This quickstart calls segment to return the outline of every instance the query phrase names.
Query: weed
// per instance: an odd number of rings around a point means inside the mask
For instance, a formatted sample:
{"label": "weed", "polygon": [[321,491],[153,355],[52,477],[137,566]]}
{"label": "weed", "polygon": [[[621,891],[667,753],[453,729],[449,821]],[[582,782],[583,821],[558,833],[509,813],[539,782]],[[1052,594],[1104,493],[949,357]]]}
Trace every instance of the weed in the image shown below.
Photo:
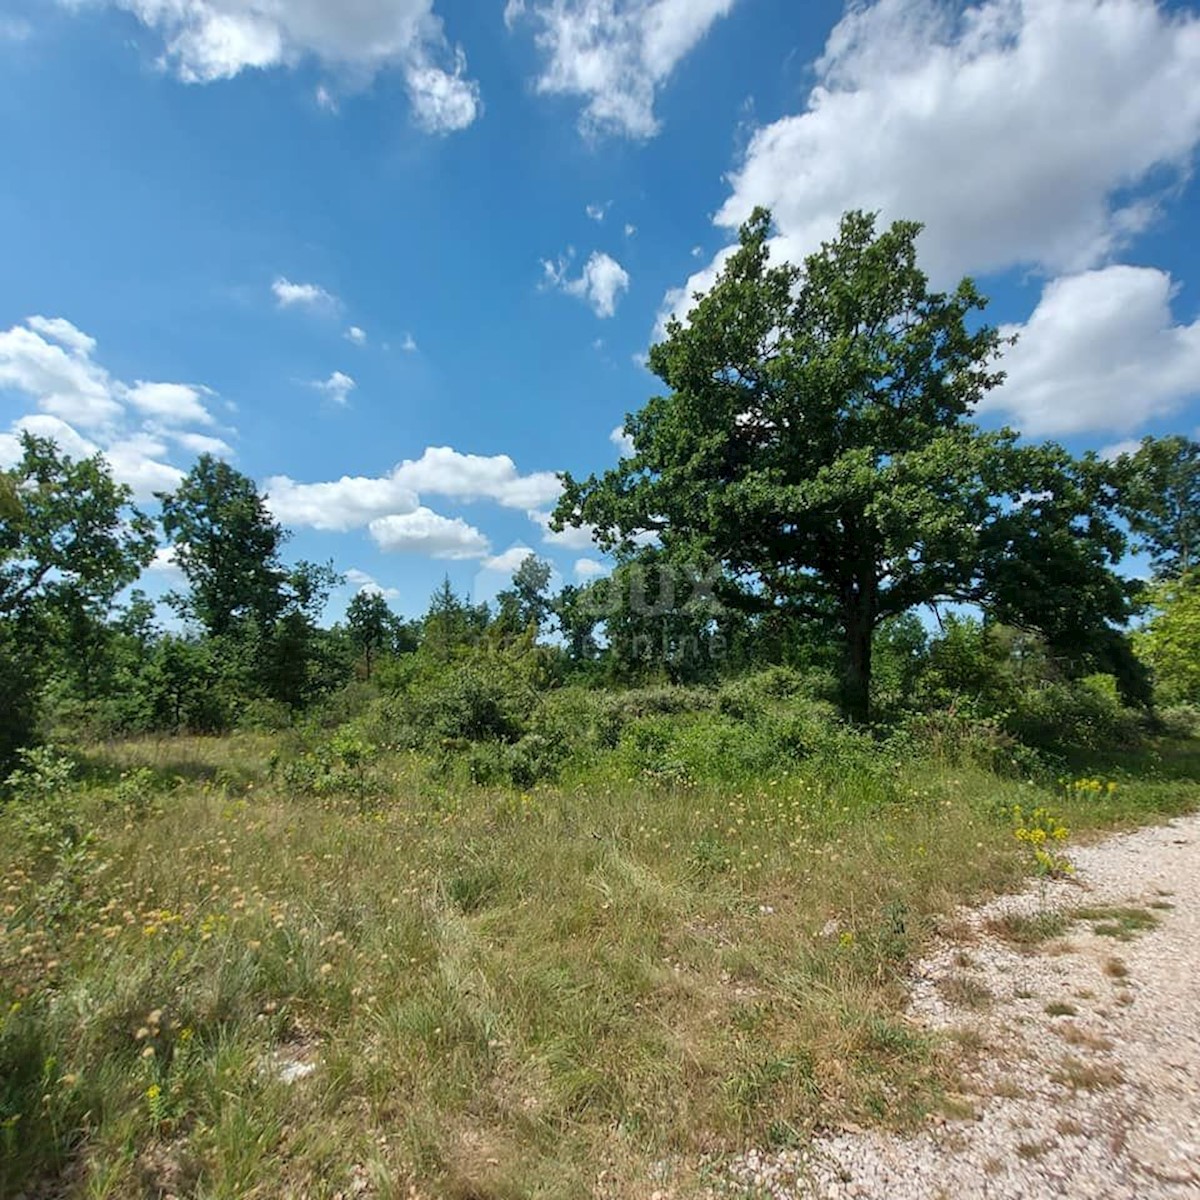
{"label": "weed", "polygon": [[954,974],[939,981],[939,990],[947,1002],[957,1007],[979,1010],[989,1007],[995,998],[987,986],[974,976],[963,974]]}
{"label": "weed", "polygon": [[1078,1011],[1074,1005],[1066,1002],[1056,1001],[1047,1004],[1044,1009],[1045,1013],[1052,1017],[1072,1017],[1077,1015]]}
{"label": "weed", "polygon": [[990,919],[987,923],[988,931],[1014,945],[1026,948],[1032,947],[1061,936],[1069,926],[1069,918],[1061,912],[1043,910],[1031,915],[1009,913]]}
{"label": "weed", "polygon": [[1116,1066],[1106,1063],[1090,1062],[1068,1056],[1062,1060],[1060,1068],[1050,1076],[1052,1081],[1075,1090],[1097,1091],[1117,1086],[1123,1082],[1123,1075]]}
{"label": "weed", "polygon": [[1157,927],[1159,923],[1158,918],[1144,908],[1130,907],[1104,907],[1077,908],[1073,915],[1078,920],[1090,923],[1093,934],[1126,942],[1130,941],[1139,934],[1147,932]]}

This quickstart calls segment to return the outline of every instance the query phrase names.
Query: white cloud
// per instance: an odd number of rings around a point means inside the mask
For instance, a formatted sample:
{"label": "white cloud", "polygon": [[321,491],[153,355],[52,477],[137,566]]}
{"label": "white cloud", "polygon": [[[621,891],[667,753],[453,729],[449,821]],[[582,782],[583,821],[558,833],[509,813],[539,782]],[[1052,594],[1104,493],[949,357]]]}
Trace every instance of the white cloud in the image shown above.
{"label": "white cloud", "polygon": [[183,575],[178,563],[175,545],[158,546],[151,562],[146,566],[145,570],[182,579]]}
{"label": "white cloud", "polygon": [[518,544],[498,555],[485,559],[482,564],[484,569],[501,573],[510,576],[518,570],[527,558],[535,555],[535,551],[527,546]]}
{"label": "white cloud", "polygon": [[588,218],[598,223],[602,223],[605,219],[608,210],[611,204],[611,201],[601,204],[595,203],[587,205],[585,210]]}
{"label": "white cloud", "polygon": [[366,345],[368,339],[366,333],[361,327],[355,326],[350,326],[345,333],[345,338],[354,344],[360,346]]}
{"label": "white cloud", "polygon": [[520,475],[512,459],[505,455],[486,457],[461,453],[449,447],[429,447],[417,460],[405,460],[384,477],[343,477],[338,481],[303,484],[282,475],[268,479],[264,486],[272,512],[284,524],[339,531],[362,527],[378,517],[410,514],[418,510],[420,494],[433,494],[466,502],[488,500],[510,508],[523,510],[553,502],[561,492],[561,484],[553,471]]}
{"label": "white cloud", "polygon": [[613,429],[609,436],[612,443],[618,450],[622,457],[633,457],[636,451],[632,438],[626,432],[623,425]]}
{"label": "white cloud", "polygon": [[1200,319],[1190,325],[1175,325],[1171,311],[1172,283],[1169,275],[1156,269],[1127,266],[1112,266],[1054,280],[1045,287],[1038,306],[1025,325],[1004,327],[1001,333],[1018,335],[1018,342],[1004,354],[1005,383],[986,397],[980,411],[1001,414],[1030,436],[1058,435],[1099,431],[1122,433],[1135,431],[1152,418],[1175,412],[1189,397],[1200,396]]}
{"label": "white cloud", "polygon": [[[13,389],[34,398],[42,410],[73,425],[95,430],[111,427],[122,416],[123,408],[114,395],[114,385],[107,371],[91,360],[89,347],[79,338],[69,339],[70,349],[49,341],[32,327],[15,326],[6,331],[0,331],[0,389]],[[40,323],[45,319],[33,318]]]}
{"label": "white cloud", "polygon": [[418,508],[418,499],[414,492],[394,477],[377,478],[344,476],[336,481],[305,484],[296,482],[284,475],[266,479],[263,489],[267,496],[268,507],[283,525],[342,532],[366,526],[375,518],[385,514],[406,513]]}
{"label": "white cloud", "polygon": [[921,260],[938,283],[1026,263],[1053,272],[1073,272],[1099,264],[1156,216],[1155,194],[1129,195],[1137,187],[1165,186],[1184,175],[1200,138],[1200,16],[1144,0],[990,0],[964,9],[932,0],[880,0],[851,6],[828,39],[805,110],[757,130],[732,181],[732,193],[714,218],[719,227],[734,228],[759,204],[773,209],[785,256],[796,262],[834,232],[841,214],[850,207],[880,210],[884,221],[907,217],[926,223]]}
{"label": "white cloud", "polygon": [[21,459],[20,434],[25,433],[54,441],[61,452],[77,461],[92,457],[100,449],[95,443],[83,437],[70,425],[59,418],[46,414],[29,414],[14,421],[9,432],[0,434],[0,467],[7,468],[16,464]]}
{"label": "white cloud", "polygon": [[418,460],[406,460],[395,469],[395,475],[418,492],[427,492],[466,501],[489,499],[509,508],[524,509],[546,503],[557,498],[561,491],[561,484],[555,472],[538,472],[525,476],[520,475],[512,459],[508,455],[481,456],[461,453],[448,447],[429,447]]}
{"label": "white cloud", "polygon": [[418,345],[411,333],[406,333],[400,348],[407,353],[414,353],[418,351]]}
{"label": "white cloud", "polygon": [[624,227],[624,233],[627,238],[631,238],[635,236],[637,232],[637,225],[628,222]]}
{"label": "white cloud", "polygon": [[19,456],[19,435],[24,431],[53,439],[64,453],[79,459],[101,451],[107,459],[117,481],[130,485],[139,500],[149,500],[155,491],[174,488],[184,473],[164,459],[168,456],[166,438],[194,452],[201,441],[219,445],[228,453],[233,453],[225,443],[180,427],[214,424],[200,397],[214,394],[200,385],[137,382],[131,386],[115,378],[92,357],[98,343],[62,317],[36,317],[0,333],[0,391],[8,390],[28,397],[40,411],[17,416],[7,433],[0,434],[0,455],[12,462]]}
{"label": "white cloud", "polygon": [[[342,73],[349,82],[366,83],[381,69],[396,67],[403,73],[418,124],[434,132],[447,132],[468,126],[480,112],[477,84],[464,78],[465,60],[461,50],[451,45],[430,0],[356,0],[348,4],[333,4],[318,0],[106,0],[109,4],[128,12],[164,39],[160,65],[188,83],[208,83],[232,78],[246,70],[294,66],[311,57]],[[332,95],[324,84],[317,90],[317,103],[331,107]],[[60,0],[67,7],[75,7],[79,0]]]}
{"label": "white cloud", "polygon": [[215,422],[200,397],[214,394],[208,389],[184,384],[137,381],[135,385],[125,391],[125,397],[137,410],[168,425],[182,425],[191,424],[210,425]]}
{"label": "white cloud", "polygon": [[579,551],[597,549],[594,526],[584,525],[579,527],[567,526],[561,531],[555,531],[550,528],[551,512],[533,509],[528,512],[529,519],[541,528],[543,544],[559,548]]}
{"label": "white cloud", "polygon": [[401,595],[399,589],[381,586],[371,575],[356,568],[350,568],[344,573],[347,582],[356,588],[358,592],[379,595],[388,600],[399,600]]}
{"label": "white cloud", "polygon": [[159,491],[173,491],[184,477],[183,470],[161,460],[167,455],[167,448],[163,442],[151,434],[139,432],[113,442],[104,448],[104,454],[111,466],[114,478],[129,485],[137,497],[146,500]]}
{"label": "white cloud", "polygon": [[601,577],[610,573],[610,568],[604,564],[595,560],[587,558],[579,558],[574,565],[574,573],[579,580],[589,580]]}
{"label": "white cloud", "polygon": [[614,316],[620,296],[630,288],[630,277],[621,264],[606,253],[594,251],[584,266],[580,276],[574,279],[569,278],[568,258],[561,258],[556,262],[542,260],[545,286],[556,288],[589,304],[599,318],[609,318]]}
{"label": "white cloud", "polygon": [[196,455],[207,454],[220,458],[231,458],[235,456],[235,452],[231,446],[222,439],[204,434],[185,431],[168,431],[167,436],[173,441]]}
{"label": "white cloud", "polygon": [[317,106],[324,111],[336,114],[339,110],[339,104],[337,98],[325,84],[319,84],[313,96]]}
{"label": "white cloud", "polygon": [[482,111],[479,85],[473,81],[463,77],[467,62],[460,49],[455,55],[453,72],[428,63],[411,66],[407,73],[407,85],[417,123],[430,133],[446,134],[464,129],[471,125]]}
{"label": "white cloud", "polygon": [[314,309],[330,309],[338,307],[338,299],[321,286],[311,283],[295,283],[282,276],[275,279],[271,287],[280,308],[303,307]]}
{"label": "white cloud", "polygon": [[1103,447],[1099,452],[1099,457],[1106,461],[1113,461],[1124,455],[1136,453],[1141,447],[1141,439],[1129,438]]}
{"label": "white cloud", "polygon": [[59,317],[52,318],[36,315],[28,318],[25,323],[31,329],[57,342],[71,352],[86,357],[96,349],[97,344],[96,339],[82,332],[67,319]]}
{"label": "white cloud", "polygon": [[455,560],[481,558],[487,555],[490,545],[488,539],[478,530],[460,518],[448,518],[423,507],[409,513],[388,515],[372,521],[369,526],[370,534],[382,551],[389,552],[420,553],[436,558]]}
{"label": "white cloud", "polygon": [[653,111],[656,94],[681,60],[697,45],[713,24],[731,10],[735,0],[529,0],[509,0],[504,16],[510,27],[526,16],[537,25],[536,44],[545,61],[536,85],[540,93],[577,96],[585,101],[580,125],[588,133],[614,133],[642,139],[653,135],[660,127]]}
{"label": "white cloud", "polygon": [[311,386],[327,395],[334,404],[343,407],[347,405],[349,395],[357,386],[355,379],[340,371],[334,371],[326,381],[313,381]]}

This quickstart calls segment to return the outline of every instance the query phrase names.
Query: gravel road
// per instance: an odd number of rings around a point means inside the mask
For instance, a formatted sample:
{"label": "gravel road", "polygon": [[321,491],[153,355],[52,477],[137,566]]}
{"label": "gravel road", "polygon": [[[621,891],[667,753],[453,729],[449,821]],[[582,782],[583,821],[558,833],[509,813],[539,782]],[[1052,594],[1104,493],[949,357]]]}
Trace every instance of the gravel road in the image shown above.
{"label": "gravel road", "polygon": [[[874,1200],[1031,1200],[1056,1196],[1102,1200],[1180,1200],[1200,1196],[1200,814],[1072,851],[1076,877],[958,914],[950,937],[919,967],[913,984],[911,1018],[928,1029],[953,1033],[964,1049],[962,1100],[971,1117],[936,1120],[915,1137],[872,1132],[827,1134],[806,1151],[745,1155],[732,1166],[733,1191],[777,1200],[870,1198]],[[1025,949],[995,933],[998,918],[1047,912],[1070,914],[1072,920],[1058,938]]]}

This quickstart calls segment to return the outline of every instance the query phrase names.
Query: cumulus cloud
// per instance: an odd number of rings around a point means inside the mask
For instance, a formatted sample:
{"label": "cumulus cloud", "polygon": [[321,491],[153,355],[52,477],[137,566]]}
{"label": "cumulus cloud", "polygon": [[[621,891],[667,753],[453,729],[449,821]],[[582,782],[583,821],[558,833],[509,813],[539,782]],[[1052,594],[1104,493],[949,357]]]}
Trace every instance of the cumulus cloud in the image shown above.
{"label": "cumulus cloud", "polygon": [[501,573],[510,576],[518,570],[526,559],[535,555],[535,551],[527,546],[518,544],[498,555],[485,559],[482,564],[484,569]]}
{"label": "cumulus cloud", "polygon": [[154,557],[144,570],[168,576],[182,580],[183,574],[178,562],[176,547],[171,545],[157,547]]}
{"label": "cumulus cloud", "polygon": [[1026,263],[1056,274],[1097,266],[1154,218],[1158,198],[1152,185],[1168,185],[1185,173],[1200,138],[1200,17],[1186,11],[1172,12],[1150,0],[990,0],[962,9],[933,0],[878,0],[852,6],[828,38],[805,109],[757,130],[732,178],[732,192],[715,217],[717,225],[734,229],[758,204],[772,208],[787,257],[797,260],[834,232],[841,214],[850,207],[880,210],[884,221],[905,217],[926,222],[922,260],[938,282]]}
{"label": "cumulus cloud", "polygon": [[264,486],[268,506],[278,520],[288,526],[343,532],[368,525],[370,521],[384,514],[400,514],[415,511],[418,506],[418,498],[410,488],[394,477],[344,477],[333,482],[298,483],[286,476],[275,476],[266,480]]}
{"label": "cumulus cloud", "polygon": [[482,558],[488,554],[490,543],[481,532],[460,518],[448,518],[422,506],[410,513],[388,515],[372,521],[369,526],[370,534],[380,549],[386,552],[419,553],[440,559],[458,560]]}
{"label": "cumulus cloud", "polygon": [[583,581],[591,580],[609,574],[610,568],[598,561],[586,557],[578,559],[574,565],[574,572],[577,578]]}
{"label": "cumulus cloud", "polygon": [[8,432],[0,433],[0,468],[8,468],[20,461],[22,454],[20,443],[21,435],[25,433],[54,441],[61,452],[76,460],[88,459],[99,451],[99,446],[81,435],[71,425],[57,417],[47,414],[27,414],[14,421]]}
{"label": "cumulus cloud", "polygon": [[341,531],[362,527],[379,517],[410,514],[418,510],[420,494],[431,494],[463,501],[491,500],[505,507],[523,510],[552,502],[561,491],[561,483],[553,471],[521,475],[512,459],[506,455],[482,456],[461,453],[449,447],[430,447],[416,460],[404,460],[383,477],[345,477],[333,482],[299,483],[284,475],[268,479],[264,486],[272,512],[283,524]]}
{"label": "cumulus cloud", "polygon": [[636,451],[633,439],[627,434],[623,425],[613,428],[609,436],[610,441],[618,450],[622,457],[633,457]]}
{"label": "cumulus cloud", "polygon": [[429,133],[446,134],[464,129],[471,125],[482,111],[479,84],[464,77],[466,66],[465,56],[459,49],[454,56],[453,70],[449,71],[428,63],[410,66],[407,75],[407,84],[416,122]]}
{"label": "cumulus cloud", "polygon": [[395,588],[381,586],[371,575],[357,568],[350,568],[345,573],[345,580],[360,593],[365,593],[379,595],[388,600],[398,600],[402,594]]}
{"label": "cumulus cloud", "polygon": [[601,204],[597,203],[587,204],[585,211],[588,218],[598,223],[603,223],[612,201]]}
{"label": "cumulus cloud", "polygon": [[543,260],[544,285],[561,291],[588,303],[599,318],[614,317],[619,297],[629,289],[630,277],[622,265],[606,253],[593,251],[577,278],[569,278],[569,258],[561,257],[556,261]]}
{"label": "cumulus cloud", "polygon": [[213,394],[209,389],[185,384],[137,381],[135,385],[126,391],[126,399],[139,411],[166,424],[173,425],[199,424],[210,425],[215,421],[201,398]]}
{"label": "cumulus cloud", "polygon": [[[462,50],[451,45],[430,0],[357,0],[352,4],[335,5],[314,0],[102,0],[129,13],[163,39],[160,65],[188,83],[203,84],[232,78],[247,70],[291,67],[312,57],[330,69],[340,70],[349,82],[369,81],[380,69],[397,68],[403,73],[417,123],[432,132],[445,133],[471,125],[481,110],[477,84],[465,77],[466,65]],[[328,88],[323,84],[317,94],[320,105],[335,108]],[[79,0],[59,0],[67,7],[76,7]]]}
{"label": "cumulus cloud", "polygon": [[233,448],[223,439],[204,434],[187,431],[168,431],[167,436],[173,441],[196,455],[208,454],[220,458],[231,458],[235,456]]}
{"label": "cumulus cloud", "polygon": [[233,453],[222,440],[190,430],[188,426],[213,426],[213,419],[202,400],[214,394],[201,385],[138,381],[131,386],[112,376],[94,357],[98,342],[62,317],[35,316],[0,333],[0,389],[26,397],[38,410],[20,415],[0,437],[0,455],[9,465],[20,457],[19,438],[24,431],[55,440],[61,451],[77,459],[103,452],[117,480],[130,486],[140,500],[150,499],[155,491],[174,488],[184,473],[169,461],[168,441],[196,453],[219,446],[228,454]]}
{"label": "cumulus cloud", "polygon": [[1172,283],[1169,274],[1150,268],[1115,265],[1054,280],[1046,286],[1036,309],[1024,325],[1003,327],[1002,332],[1018,339],[1005,355],[1006,382],[986,398],[980,411],[999,414],[1029,435],[1060,435],[1093,432],[1131,433],[1153,418],[1168,415],[1200,392],[1200,319],[1189,325],[1176,324],[1171,313]]}
{"label": "cumulus cloud", "polygon": [[[58,343],[63,333],[52,334],[43,318],[34,318],[43,332],[29,323],[0,332],[0,388],[19,391],[35,399],[40,409],[75,426],[91,430],[110,428],[122,417],[123,407],[114,394],[114,383],[107,371],[93,361],[84,338],[72,325],[65,345]],[[63,328],[70,325],[57,319]]]}
{"label": "cumulus cloud", "polygon": [[567,526],[561,531],[555,531],[550,528],[551,513],[545,510],[531,509],[527,514],[530,520],[541,528],[543,544],[553,547],[577,551],[588,550],[595,550],[597,546],[594,527],[585,525],[579,527]]}
{"label": "cumulus cloud", "polygon": [[345,333],[345,339],[356,345],[361,346],[365,345],[368,339],[365,330],[357,326],[350,326]]}
{"label": "cumulus cloud", "polygon": [[654,112],[655,97],[682,59],[696,46],[717,20],[730,12],[735,0],[530,0],[509,0],[504,16],[510,27],[526,19],[536,27],[535,41],[544,63],[536,85],[541,94],[576,96],[585,102],[579,123],[587,134],[608,133],[646,139],[658,131],[659,123]]}
{"label": "cumulus cloud", "polygon": [[401,347],[402,350],[407,353],[416,353],[419,348],[417,342],[410,332],[405,334]]}
{"label": "cumulus cloud", "polygon": [[348,375],[340,371],[334,371],[325,381],[313,381],[311,386],[322,392],[336,405],[343,407],[347,405],[349,395],[357,386],[356,381]]}
{"label": "cumulus cloud", "polygon": [[338,307],[339,303],[336,297],[324,288],[314,283],[295,283],[280,275],[272,284],[272,291],[280,307],[285,308],[302,307],[312,309],[332,309]]}

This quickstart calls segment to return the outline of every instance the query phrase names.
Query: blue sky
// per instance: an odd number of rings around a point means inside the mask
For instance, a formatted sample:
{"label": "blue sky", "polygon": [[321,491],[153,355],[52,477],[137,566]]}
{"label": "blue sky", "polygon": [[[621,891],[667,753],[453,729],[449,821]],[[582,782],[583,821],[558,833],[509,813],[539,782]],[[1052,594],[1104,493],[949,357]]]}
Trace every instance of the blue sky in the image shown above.
{"label": "blue sky", "polygon": [[[1143,0],[992,0],[965,7],[914,0],[841,5],[818,0],[474,0],[0,0],[0,465],[11,461],[21,428],[51,435],[74,454],[100,449],[143,499],[173,483],[203,449],[222,454],[265,487],[299,557],[330,559],[351,578],[330,613],[371,580],[404,612],[419,613],[443,573],[481,599],[493,594],[529,549],[549,557],[567,582],[604,569],[585,533],[550,542],[538,516],[553,506],[556,471],[603,469],[621,452],[612,432],[656,390],[639,361],[664,316],[710,280],[739,223],[758,202],[776,211],[780,256],[811,251],[851,206],[924,221],[923,260],[939,284],[973,273],[993,300],[989,318],[1021,332],[1005,385],[980,412],[980,420],[1107,451],[1141,435],[1200,428],[1200,195],[1192,178],[1200,136],[1200,12]],[[146,580],[153,593],[175,582],[166,560]]]}

